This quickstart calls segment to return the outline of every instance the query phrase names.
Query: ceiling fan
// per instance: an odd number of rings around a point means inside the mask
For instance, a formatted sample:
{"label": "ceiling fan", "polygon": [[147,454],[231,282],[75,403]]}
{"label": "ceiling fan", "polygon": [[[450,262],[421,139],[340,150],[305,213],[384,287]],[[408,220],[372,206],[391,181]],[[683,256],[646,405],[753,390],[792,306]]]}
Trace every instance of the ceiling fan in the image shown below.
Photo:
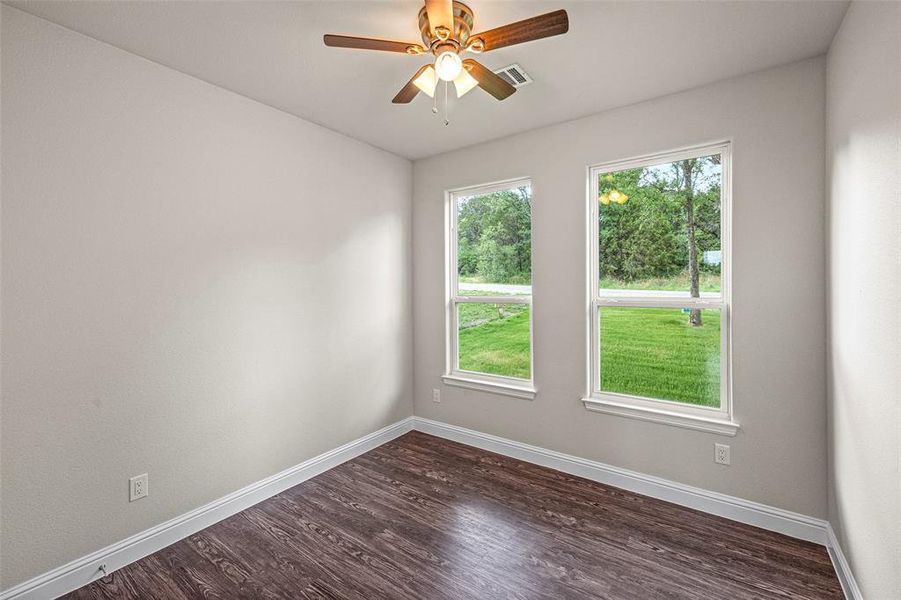
{"label": "ceiling fan", "polygon": [[[439,81],[453,82],[458,98],[478,86],[499,100],[504,100],[517,90],[514,86],[472,58],[461,59],[460,54],[467,51],[477,54],[517,44],[566,33],[568,29],[568,17],[565,10],[559,10],[506,25],[476,34],[471,33],[474,21],[473,11],[464,3],[450,0],[425,0],[425,5],[420,9],[418,19],[423,44],[330,34],[324,35],[324,42],[327,46],[403,53],[415,56],[430,53],[436,57],[434,64],[423,65],[393,98],[392,103],[402,104],[411,102],[420,91],[433,98]],[[432,112],[438,112],[436,104]]]}

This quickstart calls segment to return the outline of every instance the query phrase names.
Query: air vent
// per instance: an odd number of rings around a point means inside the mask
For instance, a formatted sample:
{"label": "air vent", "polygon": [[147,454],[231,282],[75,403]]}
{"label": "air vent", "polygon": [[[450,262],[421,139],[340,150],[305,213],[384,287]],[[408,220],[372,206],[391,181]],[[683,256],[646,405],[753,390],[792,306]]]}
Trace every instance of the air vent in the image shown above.
{"label": "air vent", "polygon": [[524,86],[533,82],[532,78],[517,64],[514,64],[495,71],[494,72],[507,82],[517,88]]}

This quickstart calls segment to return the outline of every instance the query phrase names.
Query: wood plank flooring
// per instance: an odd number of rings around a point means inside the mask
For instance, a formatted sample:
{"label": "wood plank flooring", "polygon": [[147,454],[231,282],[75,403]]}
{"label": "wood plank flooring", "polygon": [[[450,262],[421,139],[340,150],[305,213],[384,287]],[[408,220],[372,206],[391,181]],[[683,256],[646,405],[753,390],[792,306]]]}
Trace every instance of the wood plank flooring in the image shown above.
{"label": "wood plank flooring", "polygon": [[320,598],[361,599],[561,598],[658,599],[843,598],[825,548],[420,433],[412,432],[221,522],[66,596],[71,599]]}

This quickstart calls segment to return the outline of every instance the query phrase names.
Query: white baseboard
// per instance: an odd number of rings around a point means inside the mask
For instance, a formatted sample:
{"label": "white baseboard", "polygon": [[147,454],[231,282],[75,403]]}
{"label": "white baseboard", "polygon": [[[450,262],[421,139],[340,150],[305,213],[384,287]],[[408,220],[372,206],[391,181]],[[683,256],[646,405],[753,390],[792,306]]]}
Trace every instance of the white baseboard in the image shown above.
{"label": "white baseboard", "polygon": [[828,540],[827,547],[828,551],[843,591],[848,600],[863,600],[863,596],[859,587],[854,577],[849,564],[840,546],[832,526],[830,523],[827,527],[827,536]]}
{"label": "white baseboard", "polygon": [[79,588],[102,576],[99,567],[104,564],[108,574],[195,533],[241,511],[406,433],[412,429],[412,416],[308,460],[180,516],[1,592],[0,600],[44,600],[54,598]]}
{"label": "white baseboard", "polygon": [[845,594],[851,600],[861,600],[862,596],[842,551],[828,522],[796,513],[538,447],[460,427],[418,417],[409,417],[258,482],[180,516],[1,592],[0,600],[42,600],[54,598],[74,590],[102,576],[99,570],[101,564],[110,573],[195,533],[245,509],[415,429],[419,431],[683,506],[826,546]]}
{"label": "white baseboard", "polygon": [[423,432],[612,486],[790,536],[823,545],[827,543],[827,521],[762,504],[577,457],[460,427],[414,416],[414,429]]}

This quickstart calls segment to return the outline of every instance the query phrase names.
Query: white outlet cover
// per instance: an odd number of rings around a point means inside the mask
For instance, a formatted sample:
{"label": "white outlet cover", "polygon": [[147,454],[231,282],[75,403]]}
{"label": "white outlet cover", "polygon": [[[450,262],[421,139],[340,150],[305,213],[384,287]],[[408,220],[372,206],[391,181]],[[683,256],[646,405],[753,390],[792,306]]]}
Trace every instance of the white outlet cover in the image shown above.
{"label": "white outlet cover", "polygon": [[149,483],[148,474],[145,473],[131,478],[129,480],[129,503],[145,497],[149,495]]}
{"label": "white outlet cover", "polygon": [[715,444],[715,462],[719,464],[727,465],[731,465],[731,449],[729,445],[723,444]]}
{"label": "white outlet cover", "polygon": [[440,390],[436,388],[434,389],[433,390],[433,402],[437,403],[441,403]]}

